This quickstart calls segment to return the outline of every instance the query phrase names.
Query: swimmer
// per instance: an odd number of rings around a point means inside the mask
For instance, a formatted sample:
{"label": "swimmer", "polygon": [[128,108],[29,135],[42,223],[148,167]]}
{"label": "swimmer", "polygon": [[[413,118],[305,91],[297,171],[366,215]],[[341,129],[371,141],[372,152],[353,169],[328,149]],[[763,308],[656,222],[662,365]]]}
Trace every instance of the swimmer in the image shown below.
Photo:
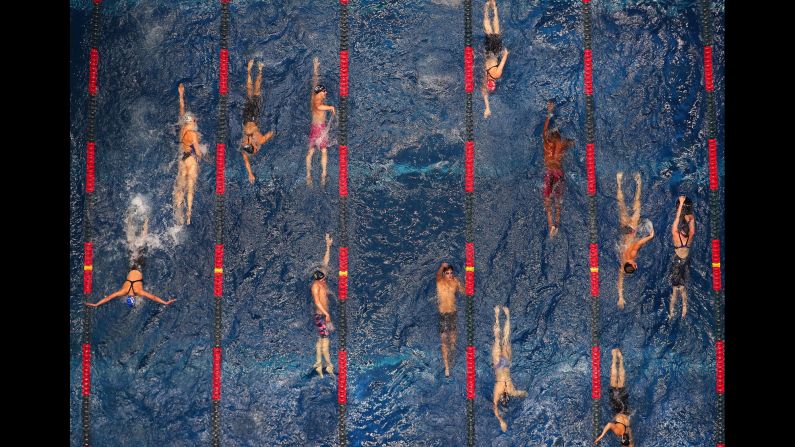
{"label": "swimmer", "polygon": [[321,356],[326,359],[326,372],[333,375],[333,365],[330,358],[329,347],[330,339],[329,341],[330,332],[334,329],[332,323],[328,303],[328,287],[326,279],[328,264],[330,257],[330,250],[333,240],[328,233],[325,235],[326,249],[322,266],[312,274],[313,281],[311,285],[311,289],[314,305],[314,323],[318,331],[318,339],[316,343],[316,361],[313,366],[319,375],[323,377],[322,361]]}
{"label": "swimmer", "polygon": [[[496,0],[487,0],[484,4],[484,16],[483,23],[485,35],[485,52],[484,75],[481,90],[485,105],[484,118],[490,117],[491,113],[489,101],[489,94],[495,92],[496,88],[496,80],[501,78],[507,59],[509,53],[507,48],[503,48],[498,15]],[[493,11],[493,21],[490,20],[488,12],[490,5]],[[498,59],[501,52],[502,60]]]}
{"label": "swimmer", "polygon": [[632,432],[630,428],[630,419],[628,401],[628,393],[625,386],[625,374],[623,362],[623,357],[619,349],[615,348],[612,351],[611,375],[609,392],[611,409],[615,415],[613,421],[607,423],[603,431],[595,441],[594,444],[598,444],[608,431],[612,431],[618,438],[622,446],[634,447],[634,442]]}
{"label": "swimmer", "polygon": [[635,272],[637,268],[636,257],[640,248],[654,237],[654,231],[652,226],[649,236],[638,239],[636,237],[636,232],[640,218],[640,210],[641,180],[640,173],[635,173],[634,177],[636,184],[635,198],[633,204],[633,212],[632,217],[628,215],[621,184],[623,179],[623,173],[619,171],[616,175],[617,185],[617,196],[621,237],[620,250],[620,262],[618,278],[618,307],[623,310],[625,303],[623,295],[623,284],[625,274],[631,274]]}
{"label": "swimmer", "polygon": [[689,250],[691,246],[695,231],[695,221],[692,210],[692,201],[684,196],[680,196],[679,199],[676,215],[671,228],[672,237],[675,253],[672,259],[670,269],[670,277],[672,288],[672,294],[670,298],[670,303],[668,319],[673,319],[674,308],[679,293],[682,297],[682,311],[681,318],[685,317],[687,309],[687,294],[685,288],[685,284],[689,274]]}
{"label": "swimmer", "polygon": [[328,125],[326,121],[326,111],[331,111],[332,117],[336,112],[336,107],[324,104],[327,94],[326,87],[319,83],[319,60],[316,56],[313,60],[313,75],[311,99],[311,110],[312,118],[309,139],[309,146],[306,158],[306,180],[307,186],[312,186],[312,181],[311,168],[313,155],[316,147],[321,153],[321,186],[326,186],[327,168]]}
{"label": "swimmer", "polygon": [[[570,139],[563,139],[557,129],[548,130],[554,107],[554,103],[550,100],[547,105],[548,111],[543,130],[544,161],[546,169],[543,194],[544,204],[546,210],[550,239],[556,235],[560,226],[560,217],[562,206],[562,197],[565,186],[565,181],[562,162],[567,149],[574,145],[574,141]],[[555,216],[553,222],[553,207]]]}
{"label": "swimmer", "polygon": [[259,72],[255,82],[252,86],[251,71],[254,61],[253,59],[248,61],[247,72],[247,99],[243,111],[243,133],[241,139],[241,149],[246,169],[248,173],[249,182],[253,184],[255,180],[250,164],[249,157],[254,155],[260,150],[261,146],[271,139],[274,135],[273,129],[263,135],[260,131],[257,124],[261,110],[261,99],[260,94],[262,78],[262,71],[264,64],[261,62],[258,63]]}
{"label": "swimmer", "polygon": [[[174,217],[177,225],[191,224],[192,205],[196,180],[199,173],[199,160],[206,157],[199,142],[200,138],[196,117],[190,112],[185,112],[184,93],[184,86],[181,82],[178,87],[180,114],[180,136],[179,140],[181,149],[178,161],[178,174],[174,185],[173,198]],[[185,214],[185,199],[187,195],[187,209]]]}
{"label": "swimmer", "polygon": [[[125,280],[120,289],[105,297],[96,303],[84,303],[88,306],[93,307],[98,307],[115,298],[122,296],[128,296],[127,303],[132,307],[135,302],[134,297],[140,296],[165,305],[169,305],[177,300],[173,299],[166,301],[148,292],[143,289],[143,279],[142,270],[145,260],[141,250],[134,250],[135,255],[131,261],[128,273]],[[140,238],[145,239],[148,232],[148,218],[143,222],[142,232]]]}
{"label": "swimmer", "polygon": [[459,279],[454,276],[454,268],[446,263],[442,263],[436,274],[436,282],[439,316],[442,354],[445,368],[445,377],[449,377],[449,357],[451,352],[455,353],[457,333],[456,291],[464,293],[465,290]]}
{"label": "swimmer", "polygon": [[502,333],[500,337],[499,312],[501,305],[494,306],[495,314],[495,323],[493,328],[494,336],[494,342],[492,348],[492,364],[495,374],[495,381],[493,393],[493,407],[494,413],[498,420],[502,431],[507,432],[507,424],[501,416],[499,412],[499,406],[506,407],[510,397],[527,397],[527,392],[523,390],[516,390],[510,376],[510,368],[512,356],[512,351],[510,343],[510,318],[509,309],[505,306],[501,306],[505,314],[505,322]]}

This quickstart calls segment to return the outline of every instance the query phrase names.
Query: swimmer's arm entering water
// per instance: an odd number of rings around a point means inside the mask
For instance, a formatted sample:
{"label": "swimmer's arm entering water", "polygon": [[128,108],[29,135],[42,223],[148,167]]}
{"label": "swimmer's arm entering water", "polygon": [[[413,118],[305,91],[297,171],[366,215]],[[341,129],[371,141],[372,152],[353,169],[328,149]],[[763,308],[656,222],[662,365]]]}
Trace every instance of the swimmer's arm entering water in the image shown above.
{"label": "swimmer's arm entering water", "polygon": [[178,87],[179,97],[179,104],[180,108],[179,115],[181,119],[184,115],[185,113],[184,96],[184,86],[181,82]]}
{"label": "swimmer's arm entering water", "polygon": [[497,384],[495,384],[494,392],[493,397],[493,410],[495,415],[499,422],[502,431],[505,432],[507,431],[507,424],[500,414],[498,404],[501,396],[501,392],[499,392]]}
{"label": "swimmer's arm entering water", "polygon": [[684,201],[684,196],[680,196],[676,214],[672,224],[671,230],[672,238],[675,245],[677,241],[678,231],[678,224],[680,220]]}
{"label": "swimmer's arm entering water", "polygon": [[140,290],[139,295],[164,305],[169,305],[176,301],[177,300],[173,299],[166,301],[144,290]]}
{"label": "swimmer's arm entering water", "polygon": [[502,77],[504,67],[506,63],[509,52],[508,52],[507,48],[503,48],[502,58],[497,67],[493,67],[489,69],[489,73],[494,79],[498,79]]}
{"label": "swimmer's arm entering water", "polygon": [[547,141],[547,134],[552,114],[552,110],[554,109],[554,103],[550,100],[547,105],[547,109],[548,111],[546,119],[544,124],[542,136],[544,143],[548,142]]}
{"label": "swimmer's arm entering water", "polygon": [[490,117],[491,113],[489,100],[489,96],[487,88],[487,76],[485,76],[481,91],[484,101],[485,106],[484,113],[484,118]]}
{"label": "swimmer's arm entering water", "polygon": [[325,235],[326,249],[323,260],[323,264],[324,268],[328,268],[328,264],[330,259],[330,249],[333,242],[333,240],[328,232]]}
{"label": "swimmer's arm entering water", "polygon": [[604,428],[603,432],[601,433],[595,441],[594,444],[598,444],[598,443],[605,435],[611,428],[613,424],[611,423],[613,422],[608,422]]}
{"label": "swimmer's arm entering water", "polygon": [[[86,302],[85,304],[90,307],[98,307],[113,299],[126,294],[127,290],[128,289],[124,289],[124,283],[121,288],[117,291],[105,297],[97,303],[92,303]],[[126,280],[125,283],[126,285]]]}

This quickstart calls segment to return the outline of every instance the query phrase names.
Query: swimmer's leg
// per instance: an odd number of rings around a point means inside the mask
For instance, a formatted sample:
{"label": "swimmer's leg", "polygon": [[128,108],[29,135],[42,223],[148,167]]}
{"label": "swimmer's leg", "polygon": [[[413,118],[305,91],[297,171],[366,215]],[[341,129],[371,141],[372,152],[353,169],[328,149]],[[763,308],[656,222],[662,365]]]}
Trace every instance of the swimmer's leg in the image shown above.
{"label": "swimmer's leg", "polygon": [[264,64],[261,62],[258,63],[259,72],[256,79],[254,89],[254,96],[259,96],[261,91],[261,87],[263,72],[263,68]]}
{"label": "swimmer's leg", "polygon": [[554,237],[554,232],[555,226],[553,222],[551,197],[544,194],[544,204],[546,212],[550,237]]}
{"label": "swimmer's leg", "polygon": [[488,2],[485,2],[483,11],[484,13],[483,23],[484,29],[485,34],[494,34],[491,24],[488,12]]}
{"label": "swimmer's leg", "polygon": [[326,367],[325,371],[329,374],[334,374],[334,369],[333,364],[330,358],[330,348],[329,350],[330,342],[330,338],[322,338],[322,352],[326,362]]}
{"label": "swimmer's leg", "polygon": [[617,304],[619,309],[623,309],[625,305],[625,302],[623,294],[624,279],[625,275],[623,264],[619,265],[617,285],[618,293],[618,300]]}
{"label": "swimmer's leg", "polygon": [[197,161],[192,160],[192,166],[188,167],[187,188],[187,205],[186,222],[188,226],[191,223],[192,207],[194,196],[195,185],[199,170],[199,166]]}
{"label": "swimmer's leg", "polygon": [[503,306],[503,310],[505,314],[505,321],[502,336],[502,352],[509,362],[512,358],[512,350],[510,342],[510,317],[509,310],[507,306]]}
{"label": "swimmer's leg", "polygon": [[636,188],[635,195],[633,203],[633,214],[631,220],[633,228],[637,227],[640,217],[640,210],[641,188],[641,177],[639,172],[635,172],[634,176],[636,183]]}
{"label": "swimmer's leg", "polygon": [[625,387],[625,373],[623,360],[623,356],[620,350],[616,348],[618,359],[618,387],[621,388]]}
{"label": "swimmer's leg", "polygon": [[445,377],[449,377],[449,332],[445,332],[441,334],[441,346],[444,366],[445,368]]}
{"label": "swimmer's leg", "polygon": [[322,351],[323,347],[322,338],[318,338],[316,344],[316,361],[313,367],[321,377],[323,377],[322,362]]}
{"label": "swimmer's leg", "polygon": [[505,391],[505,384],[501,381],[496,381],[494,386],[493,395],[493,410],[495,415],[499,422],[502,431],[505,432],[507,431],[507,424],[500,414],[498,404],[502,395]]}
{"label": "swimmer's leg", "polygon": [[312,178],[311,174],[312,164],[312,157],[315,151],[314,147],[310,144],[306,158],[306,180],[307,186],[312,186]]}
{"label": "swimmer's leg", "polygon": [[253,85],[251,77],[251,69],[253,65],[254,61],[252,58],[248,63],[247,70],[247,97],[250,98],[253,96]]}
{"label": "swimmer's leg", "polygon": [[499,361],[501,355],[500,336],[499,313],[500,306],[496,304],[495,308],[495,323],[493,327],[494,341],[491,354],[493,367],[497,365]]}
{"label": "swimmer's leg", "polygon": [[175,181],[173,193],[173,204],[174,218],[177,225],[184,225],[184,220],[183,209],[185,190],[185,177],[183,174],[184,167],[182,162],[178,162],[180,165],[178,175]]}
{"label": "swimmer's leg", "polygon": [[685,318],[687,310],[687,295],[686,290],[684,286],[681,286],[682,302],[682,313],[680,317]]}
{"label": "swimmer's leg", "polygon": [[321,148],[321,186],[325,186],[326,182],[327,172],[327,149],[328,148],[325,147]]}
{"label": "swimmer's leg", "polygon": [[617,198],[619,214],[619,222],[621,226],[628,225],[629,223],[629,218],[626,207],[624,195],[622,189],[623,172],[619,171],[616,175],[617,187]]}
{"label": "swimmer's leg", "polygon": [[490,0],[491,5],[492,3],[493,11],[493,27],[494,33],[499,35],[500,33],[500,27],[497,7],[496,2],[496,0]]}
{"label": "swimmer's leg", "polygon": [[618,365],[618,356],[619,348],[613,348],[612,351],[611,369],[610,378],[610,387],[617,388],[621,386],[619,386]]}
{"label": "swimmer's leg", "polygon": [[672,319],[675,306],[675,303],[677,299],[678,292],[680,291],[680,287],[678,286],[673,286],[672,291],[672,293],[670,297],[670,301],[668,319]]}

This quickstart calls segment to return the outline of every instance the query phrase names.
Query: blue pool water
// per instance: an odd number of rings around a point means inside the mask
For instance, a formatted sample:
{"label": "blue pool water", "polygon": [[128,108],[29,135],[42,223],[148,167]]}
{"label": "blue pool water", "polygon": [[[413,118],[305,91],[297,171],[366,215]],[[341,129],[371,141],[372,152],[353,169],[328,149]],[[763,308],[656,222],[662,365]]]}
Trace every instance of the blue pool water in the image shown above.
{"label": "blue pool water", "polygon": [[[351,1],[350,179],[349,436],[353,446],[457,446],[465,444],[465,327],[463,299],[459,302],[459,344],[451,379],[443,378],[433,273],[443,260],[463,270],[465,216],[463,210],[463,13],[461,0],[356,1]],[[476,186],[475,202],[477,395],[475,404],[478,446],[593,446],[590,410],[590,329],[581,2],[500,0],[499,4],[504,43],[511,53],[488,120],[482,119],[483,101],[475,94]],[[708,179],[699,15],[693,1],[621,1],[593,1],[593,39],[601,288],[602,385],[608,386],[610,347],[619,346],[624,354],[637,446],[708,445],[714,432],[713,312],[709,300]],[[101,30],[96,170],[94,301],[119,288],[127,267],[123,216],[132,199],[141,194],[151,208],[150,231],[160,244],[149,251],[144,274],[148,291],[179,300],[169,308],[148,302],[131,309],[120,298],[98,309],[94,316],[91,421],[94,446],[196,446],[210,443],[214,163],[202,163],[191,226],[175,232],[170,201],[176,168],[178,83],[185,83],[188,108],[197,114],[202,138],[214,154],[218,96],[219,4],[215,1],[104,1]],[[223,444],[230,446],[296,445],[329,446],[336,443],[336,382],[305,375],[314,361],[315,332],[310,316],[309,277],[323,254],[323,233],[337,234],[337,149],[330,147],[328,189],[307,189],[304,180],[312,57],[321,59],[321,81],[330,87],[329,103],[338,105],[337,2],[313,0],[281,2],[234,1],[231,6],[230,65],[230,146],[239,139],[247,59],[264,61],[262,129],[275,129],[276,135],[252,161],[257,183],[249,185],[239,152],[227,152],[222,418]],[[82,227],[86,129],[89,1],[70,1],[71,200],[71,445],[80,444],[80,351],[82,319]],[[624,171],[628,202],[634,192],[630,173],[640,170],[643,180],[642,215],[653,222],[658,236],[640,251],[638,272],[625,282],[626,309],[616,309],[617,224],[615,172]],[[692,256],[688,317],[668,322],[670,227],[679,193],[693,197],[698,225]],[[549,241],[542,199],[543,159],[540,135],[548,99],[557,103],[553,124],[577,143],[565,159],[567,185],[559,237]],[[492,373],[489,356],[494,304],[507,304],[512,311],[513,381],[530,396],[512,402],[507,410],[508,432],[503,435],[491,411]],[[723,160],[724,3],[714,2],[714,56],[720,156]],[[473,5],[476,68],[482,65],[482,2]],[[336,241],[329,270],[337,270]]]}

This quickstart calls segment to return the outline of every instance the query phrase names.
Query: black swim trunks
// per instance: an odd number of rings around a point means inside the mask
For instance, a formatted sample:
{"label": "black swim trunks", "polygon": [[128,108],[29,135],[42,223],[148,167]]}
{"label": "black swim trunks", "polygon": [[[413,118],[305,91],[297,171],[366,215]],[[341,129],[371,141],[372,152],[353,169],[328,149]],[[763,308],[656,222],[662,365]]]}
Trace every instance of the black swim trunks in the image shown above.
{"label": "black swim trunks", "polygon": [[689,255],[684,259],[675,254],[671,262],[670,269],[670,273],[669,273],[671,285],[675,287],[684,286],[689,276]]}
{"label": "black swim trunks", "polygon": [[256,124],[259,118],[261,110],[261,96],[254,96],[247,99],[243,111],[243,125],[249,122],[253,122]]}
{"label": "black swim trunks", "polygon": [[613,414],[624,414],[629,416],[628,393],[625,387],[618,388],[610,387],[609,392],[610,404]]}
{"label": "black swim trunks", "polygon": [[620,230],[621,234],[632,234],[635,230],[635,229],[628,225],[623,225]]}
{"label": "black swim trunks", "polygon": [[484,48],[487,53],[492,53],[498,55],[502,52],[503,48],[501,35],[497,34],[486,34],[484,44]]}
{"label": "black swim trunks", "polygon": [[457,327],[457,311],[450,312],[440,313],[439,317],[440,327],[440,333],[451,332],[455,332]]}

